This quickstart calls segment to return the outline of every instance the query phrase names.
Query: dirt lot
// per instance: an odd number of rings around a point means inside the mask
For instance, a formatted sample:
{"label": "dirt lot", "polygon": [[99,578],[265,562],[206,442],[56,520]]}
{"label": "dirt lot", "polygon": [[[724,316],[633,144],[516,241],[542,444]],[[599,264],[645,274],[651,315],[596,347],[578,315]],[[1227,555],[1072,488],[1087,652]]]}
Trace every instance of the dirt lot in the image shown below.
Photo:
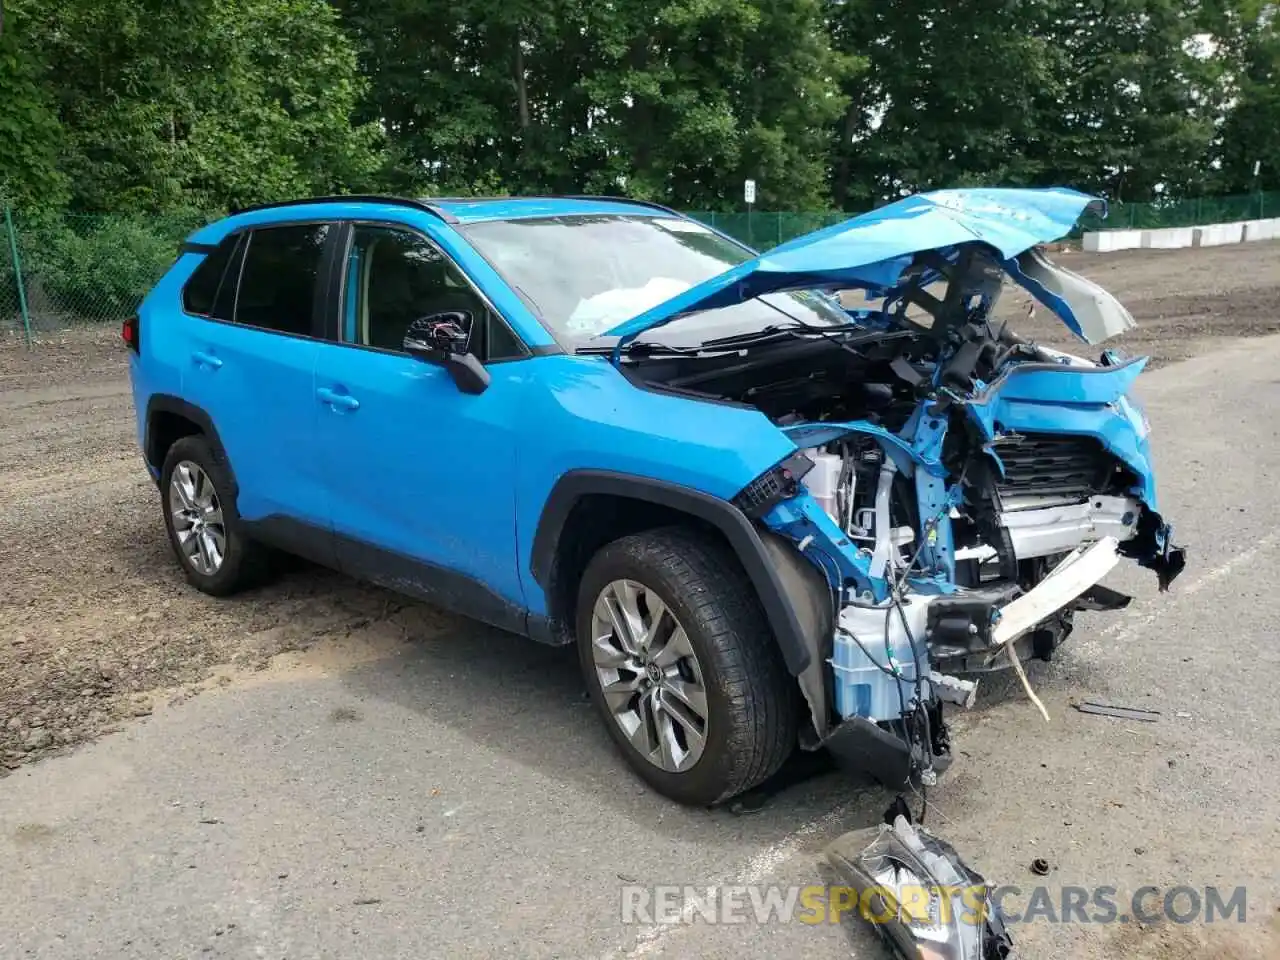
{"label": "dirt lot", "polygon": [[[442,614],[323,570],[296,568],[268,588],[233,601],[212,601],[184,585],[168,551],[154,489],[139,458],[121,348],[113,328],[45,335],[30,352],[14,336],[0,342],[0,773],[110,729],[123,718],[148,714],[157,698],[180,699],[198,691],[220,664],[249,670],[265,665],[274,654],[342,637],[375,621],[407,637],[428,635],[456,622]],[[1280,331],[1280,244],[1176,252],[1150,251],[1097,256],[1064,254],[1059,261],[1098,280],[1126,303],[1142,325],[1118,345],[1131,352],[1149,353],[1156,365],[1182,359],[1226,340]],[[1036,338],[1071,349],[1060,325],[1044,312],[1017,327]]]}
{"label": "dirt lot", "polygon": [[[1280,332],[1280,243],[1176,251],[1132,251],[1102,255],[1072,253],[1056,256],[1055,261],[1092,279],[1117,296],[1137,318],[1139,328],[1108,344],[1134,355],[1151,355],[1152,369],[1205,352],[1232,339]],[[1081,344],[1071,339],[1062,325],[1042,308],[1030,322],[1014,323],[1019,332],[1059,348],[1079,352]],[[1009,310],[1011,301],[1026,300],[1025,295],[1008,295],[1001,308]]]}

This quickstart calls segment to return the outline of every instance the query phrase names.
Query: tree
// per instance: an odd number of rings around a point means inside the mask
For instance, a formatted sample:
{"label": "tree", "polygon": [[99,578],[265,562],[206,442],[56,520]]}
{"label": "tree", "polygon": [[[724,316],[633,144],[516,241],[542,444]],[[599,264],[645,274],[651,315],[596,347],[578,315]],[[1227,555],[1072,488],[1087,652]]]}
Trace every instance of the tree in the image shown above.
{"label": "tree", "polygon": [[515,0],[506,4],[479,0],[337,0],[343,24],[356,43],[361,71],[371,81],[358,113],[361,120],[383,126],[389,139],[387,181],[403,192],[431,189],[462,193],[530,190],[572,182],[573,128],[561,122],[568,114],[563,102],[566,87],[576,81],[576,58],[564,49],[574,8],[558,0]]}
{"label": "tree", "polygon": [[1244,0],[1228,10],[1219,38],[1223,54],[1227,59],[1234,101],[1226,112],[1217,149],[1217,187],[1227,192],[1280,189],[1280,26],[1277,5],[1259,0]]}
{"label": "tree", "polygon": [[843,106],[838,86],[853,62],[829,49],[819,0],[684,0],[657,6],[645,0],[616,0],[604,4],[573,0],[530,0],[502,5],[480,0],[340,0],[343,21],[358,39],[361,61],[372,82],[363,117],[386,126],[399,179],[411,183],[433,180],[441,189],[468,191],[489,186],[524,192],[614,192],[706,209],[735,204],[744,176],[760,180],[763,203],[825,206],[829,127]]}
{"label": "tree", "polygon": [[43,84],[52,95],[66,140],[58,166],[71,182],[73,208],[87,212],[164,210],[190,205],[214,211],[241,204],[361,185],[376,167],[375,128],[350,126],[350,113],[362,88],[351,47],[324,0],[53,0],[33,12],[32,48],[41,62]]}
{"label": "tree", "polygon": [[1253,187],[1253,163],[1262,160],[1262,185],[1280,184],[1280,47],[1272,0],[661,0],[10,0],[10,22],[0,40],[0,187],[23,202],[90,212],[208,210],[303,194],[379,188],[402,193],[622,193],[698,210],[737,209],[743,179],[757,180],[761,207],[778,209],[863,209],[913,190],[972,184],[1068,184],[1124,201],[1168,199]]}
{"label": "tree", "polygon": [[905,0],[890,4],[869,0],[834,0],[828,8],[835,47],[848,54],[865,53],[869,62],[868,74],[847,79],[844,88],[850,103],[838,126],[833,191],[837,206],[857,210],[919,189],[978,184],[1026,184],[1039,182],[1042,161],[1033,149],[1042,136],[1041,119],[1060,92],[1068,67],[1062,55],[1045,37],[1045,3],[1027,0]]}
{"label": "tree", "polygon": [[1065,184],[1129,201],[1203,193],[1215,119],[1222,109],[1221,60],[1196,45],[1206,20],[1202,4],[1181,0],[909,0],[887,5],[869,0],[832,0],[830,17],[835,45],[844,51],[865,51],[870,59],[870,73],[845,87],[851,102],[839,130],[833,190],[837,204],[853,209],[923,188],[975,184],[1036,185]]}
{"label": "tree", "polygon": [[0,139],[0,200],[8,200],[23,208],[42,202],[56,204],[65,201],[68,191],[67,180],[58,169],[58,159],[63,147],[63,131],[59,124],[54,100],[44,80],[40,62],[31,50],[31,0],[7,0],[6,18],[0,40]]}
{"label": "tree", "polygon": [[1049,37],[1064,59],[1062,97],[1056,108],[1045,115],[1041,168],[1047,179],[1107,195],[1112,200],[1149,201],[1165,196],[1195,196],[1204,191],[1215,117],[1220,107],[1220,63],[1195,45],[1202,28],[1199,5],[1180,0],[1058,0],[1048,25]]}

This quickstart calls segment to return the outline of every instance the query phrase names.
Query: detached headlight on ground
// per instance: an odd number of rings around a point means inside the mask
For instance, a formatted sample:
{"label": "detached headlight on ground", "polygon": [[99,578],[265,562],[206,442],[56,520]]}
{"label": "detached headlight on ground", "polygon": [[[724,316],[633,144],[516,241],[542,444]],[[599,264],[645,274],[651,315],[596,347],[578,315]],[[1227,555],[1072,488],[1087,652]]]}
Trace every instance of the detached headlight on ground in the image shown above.
{"label": "detached headlight on ground", "polygon": [[913,960],[1005,960],[1013,955],[1012,941],[992,906],[987,882],[961,860],[953,848],[909,821],[903,804],[891,809],[892,823],[883,824],[872,841],[864,847],[866,831],[849,832],[834,842],[826,856],[847,883],[858,892],[859,916],[873,925],[899,956]]}

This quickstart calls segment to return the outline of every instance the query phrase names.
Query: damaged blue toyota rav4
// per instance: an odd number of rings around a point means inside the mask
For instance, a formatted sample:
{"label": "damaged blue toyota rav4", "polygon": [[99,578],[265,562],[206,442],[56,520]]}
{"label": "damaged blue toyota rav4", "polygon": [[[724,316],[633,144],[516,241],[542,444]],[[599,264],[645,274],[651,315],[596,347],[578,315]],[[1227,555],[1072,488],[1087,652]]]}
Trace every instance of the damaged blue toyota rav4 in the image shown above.
{"label": "damaged blue toyota rav4", "polygon": [[712,804],[760,784],[796,750],[824,749],[891,785],[930,781],[951,762],[946,713],[972,702],[974,675],[1032,656],[1049,657],[1070,631],[1074,610],[1118,608],[1129,599],[1098,583],[1122,557],[1152,569],[1164,588],[1185,563],[1158,508],[1145,416],[1128,391],[1146,362],[1106,352],[1095,362],[1026,342],[991,316],[1003,286],[1019,284],[1088,344],[1123,331],[1133,320],[1111,295],[1042,255],[1097,200],[1073,191],[973,189],[916,195],[760,254],[662,206],[607,198],[430,199],[328,198],[251,208],[198,230],[125,328],[139,436],[178,562],[198,590],[225,596],[261,578],[270,550],[290,552],[547,644],[576,644],[589,693],[620,752],[658,792],[683,803]]}

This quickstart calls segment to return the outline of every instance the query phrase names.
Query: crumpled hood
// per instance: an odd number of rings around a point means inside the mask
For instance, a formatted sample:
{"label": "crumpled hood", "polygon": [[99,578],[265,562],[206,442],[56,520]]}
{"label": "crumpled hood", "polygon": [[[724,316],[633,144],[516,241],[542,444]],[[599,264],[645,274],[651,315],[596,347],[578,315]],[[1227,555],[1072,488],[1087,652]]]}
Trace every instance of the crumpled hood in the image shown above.
{"label": "crumpled hood", "polygon": [[1105,210],[1105,201],[1067,188],[1035,189],[984,188],[945,190],[915,195],[788,242],[709,279],[606,331],[626,341],[686,314],[729,306],[769,293],[812,288],[840,289],[861,288],[876,296],[893,296],[913,286],[927,285],[936,277],[916,272],[904,281],[903,276],[919,253],[934,251],[948,257],[959,245],[980,242],[998,250],[1004,269],[1059,317],[1081,339],[1094,344],[1134,326],[1131,315],[1109,294],[1089,281],[1046,261],[1033,248],[1064,237],[1088,208]]}

